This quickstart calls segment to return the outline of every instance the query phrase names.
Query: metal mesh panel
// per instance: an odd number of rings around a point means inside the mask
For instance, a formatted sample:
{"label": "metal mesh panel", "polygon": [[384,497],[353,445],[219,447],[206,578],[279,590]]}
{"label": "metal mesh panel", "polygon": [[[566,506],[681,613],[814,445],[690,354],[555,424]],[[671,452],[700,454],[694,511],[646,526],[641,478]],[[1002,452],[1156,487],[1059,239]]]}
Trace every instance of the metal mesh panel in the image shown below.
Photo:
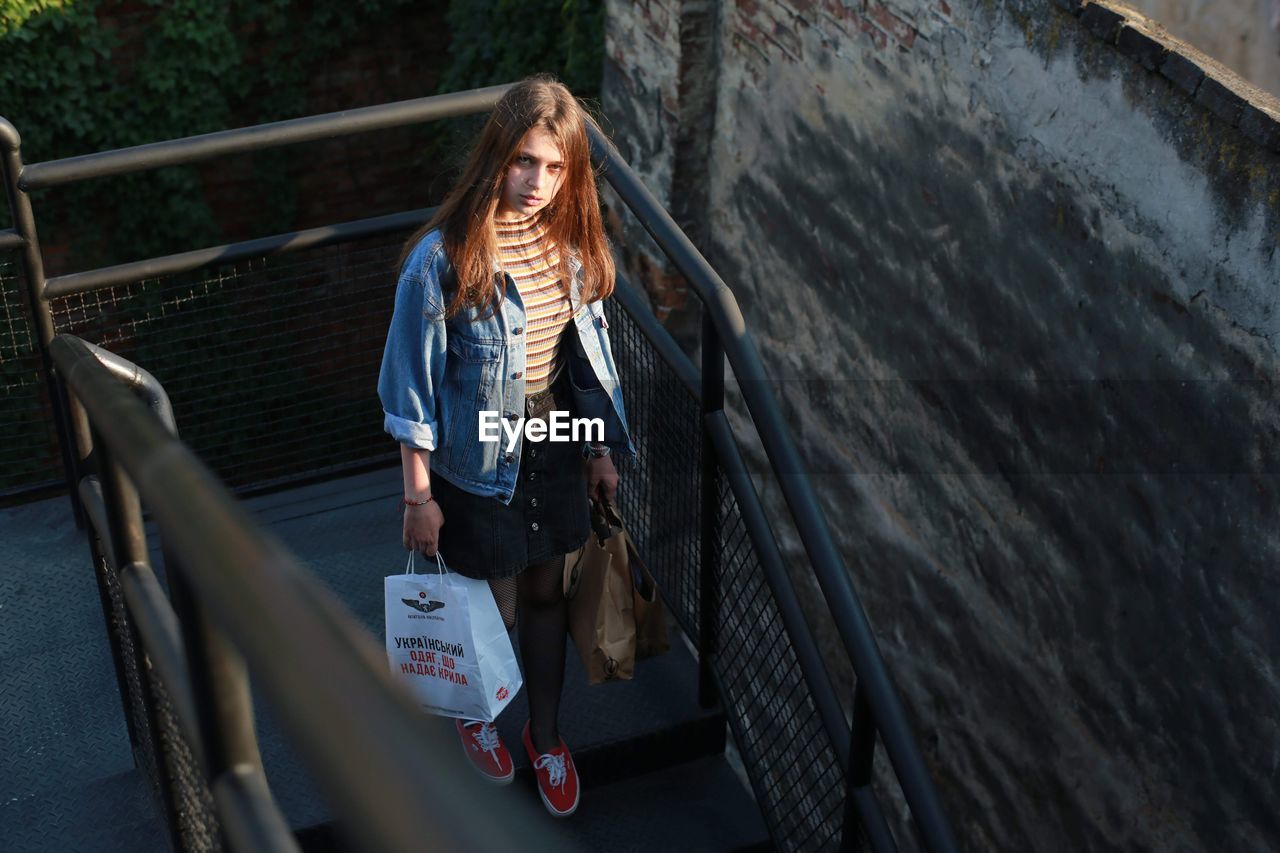
{"label": "metal mesh panel", "polygon": [[699,636],[699,581],[697,569],[701,560],[701,501],[699,487],[702,460],[699,426],[701,417],[698,402],[626,314],[613,300],[607,303],[611,344],[623,386],[629,424],[637,452],[635,463],[624,466],[619,501],[629,530],[643,552],[673,612],[689,636]]}
{"label": "metal mesh panel", "polygon": [[113,644],[118,644],[120,656],[119,664],[123,667],[126,695],[123,699],[131,736],[134,757],[158,796],[161,789],[161,779],[155,759],[154,736],[149,720],[147,701],[144,691],[144,675],[141,671],[140,661],[139,640],[128,614],[119,580],[114,570],[107,566],[106,559],[98,558],[97,565],[100,585],[105,588],[109,606],[108,631]]}
{"label": "metal mesh panel", "polygon": [[149,369],[169,391],[182,439],[227,482],[236,487],[257,486],[395,459],[395,446],[382,432],[376,382],[394,295],[394,266],[404,234],[271,258],[257,259],[209,271],[165,277],[58,299],[52,306],[56,329],[92,340]]}
{"label": "metal mesh panel", "polygon": [[[730,489],[721,478],[717,526],[721,564],[717,584],[719,602],[715,630],[719,647],[715,662],[726,713],[772,837],[780,849],[813,851],[838,848],[843,820],[844,775],[803,678],[773,595],[764,579]],[[612,303],[609,308],[611,338],[622,381],[638,453],[635,470],[624,475],[620,499],[628,528],[661,586],[668,604],[691,637],[698,638],[701,505],[699,491],[701,472],[700,414],[698,403],[626,314]]]}
{"label": "metal mesh panel", "polygon": [[165,689],[154,669],[148,668],[155,708],[156,735],[163,748],[170,787],[169,794],[177,818],[179,835],[183,850],[193,853],[213,853],[222,849],[220,832],[211,794],[202,776],[201,769],[179,727],[176,714]]}
{"label": "metal mesh panel", "polygon": [[30,314],[24,296],[25,278],[19,274],[18,258],[12,253],[0,252],[0,495],[60,481],[61,467],[39,366],[40,359]]}
{"label": "metal mesh panel", "polygon": [[719,582],[718,675],[736,741],[747,765],[755,768],[755,784],[765,817],[781,847],[796,850],[836,849],[840,843],[845,788],[843,771],[814,704],[774,599],[756,559],[732,491],[721,482],[719,519],[721,564]]}
{"label": "metal mesh panel", "polygon": [[124,700],[136,761],[146,777],[162,813],[172,809],[178,822],[177,830],[184,851],[215,851],[220,849],[220,836],[211,796],[189,745],[179,729],[175,712],[164,687],[140,649],[140,638],[129,616],[118,577],[101,557],[98,561],[99,578],[107,596],[109,609],[108,629],[114,642],[119,644],[126,694]]}

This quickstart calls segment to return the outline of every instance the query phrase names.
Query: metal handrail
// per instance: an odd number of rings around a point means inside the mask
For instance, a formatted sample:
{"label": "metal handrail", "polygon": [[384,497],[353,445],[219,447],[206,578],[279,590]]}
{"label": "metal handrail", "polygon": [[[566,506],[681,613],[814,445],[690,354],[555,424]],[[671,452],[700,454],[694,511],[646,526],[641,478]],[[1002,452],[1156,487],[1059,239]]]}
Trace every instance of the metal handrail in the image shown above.
{"label": "metal handrail", "polygon": [[[763,507],[723,410],[707,416],[704,423],[724,472],[737,501],[744,528],[753,545],[764,577],[773,594],[804,680],[808,684],[813,702],[822,724],[831,740],[839,766],[846,768],[854,757],[853,739],[828,671],[807,623]],[[854,786],[851,801],[859,821],[868,834],[874,851],[895,851],[897,847],[877,798],[866,784]],[[852,831],[847,824],[844,832]]]}
{"label": "metal handrail", "polygon": [[[704,419],[704,426],[710,434],[720,465],[730,484],[766,580],[775,594],[781,618],[791,636],[799,664],[813,692],[815,706],[831,738],[840,764],[844,765],[849,759],[850,732],[829,675],[809,629],[758,495],[724,413],[720,411]],[[614,294],[637,326],[696,399],[701,394],[697,368],[640,300],[632,285],[620,275]]]}
{"label": "metal handrail", "polygon": [[321,247],[407,229],[425,221],[437,208],[431,207],[291,232],[195,250],[139,261],[51,277],[45,283],[43,294],[47,300],[157,277],[171,275],[252,258],[257,258]]}
{"label": "metal handrail", "polygon": [[[78,338],[58,334],[50,344],[50,356],[114,460],[149,507],[200,604],[241,651],[302,757],[309,762],[329,802],[369,849],[418,850],[427,838],[483,849],[526,849],[548,837],[519,801],[500,802],[503,821],[458,821],[480,801],[505,792],[482,792],[458,757],[424,725],[422,712],[390,679],[383,650],[336,598],[302,568],[290,552],[256,526],[223,485]],[[253,778],[231,779],[225,774],[215,781],[215,795],[233,810],[244,838],[280,837],[268,819],[255,819],[263,804],[244,800],[263,788]]]}
{"label": "metal handrail", "polygon": [[629,315],[636,326],[693,396],[699,399],[701,395],[701,379],[697,368],[653,314],[646,297],[640,294],[636,288],[619,272],[613,296]]}
{"label": "metal handrail", "polygon": [[38,236],[30,196],[19,187],[18,179],[23,167],[21,148],[21,136],[11,122],[0,115],[0,173],[3,177],[14,231],[19,238],[34,332],[39,345],[42,372],[47,381],[53,417],[73,512],[78,527],[83,527],[85,520],[83,507],[75,496],[78,488],[81,459],[77,457],[79,438],[73,431],[72,418],[63,390],[53,374],[48,347],[54,335],[52,312],[43,297],[45,277],[43,256]]}
{"label": "metal handrail", "polygon": [[160,420],[170,434],[177,437],[177,428],[171,401],[167,392],[158,380],[146,369],[104,348],[87,341],[79,340],[87,348],[108,371],[144,400]]}
{"label": "metal handrail", "polygon": [[19,173],[18,186],[25,192],[96,178],[198,162],[216,157],[320,140],[342,135],[361,133],[465,115],[492,109],[510,84],[445,94],[234,129],[27,165]]}
{"label": "metal handrail", "polygon": [[104,546],[104,557],[120,576],[121,590],[152,664],[168,688],[181,729],[199,759],[199,742],[195,725],[196,714],[186,667],[180,629],[172,609],[150,565],[133,562],[121,566],[111,546],[105,499],[96,477],[90,476],[81,481],[80,494],[93,530]]}
{"label": "metal handrail", "polygon": [[[723,411],[704,417],[704,425],[738,505],[745,529],[754,549],[766,582],[773,593],[779,613],[824,729],[830,739],[840,766],[847,767],[853,757],[851,732],[826,666],[805,617],[759,497]],[[701,399],[701,380],[697,367],[653,315],[647,303],[624,276],[619,273],[614,295],[632,321],[695,399]],[[897,847],[874,792],[865,786],[855,786],[851,800],[852,806],[875,851],[895,851]]]}
{"label": "metal handrail", "polygon": [[865,689],[875,722],[922,837],[930,850],[947,851],[957,849],[955,838],[889,675],[868,621],[833,538],[778,405],[766,389],[769,379],[733,293],[606,138],[591,128],[593,157],[604,166],[604,177],[686,279],[699,299],[738,381],[741,392],[811,562],[838,631],[852,661],[861,689]]}
{"label": "metal handrail", "polygon": [[25,246],[25,241],[21,235],[15,230],[11,229],[0,229],[0,251],[18,249]]}

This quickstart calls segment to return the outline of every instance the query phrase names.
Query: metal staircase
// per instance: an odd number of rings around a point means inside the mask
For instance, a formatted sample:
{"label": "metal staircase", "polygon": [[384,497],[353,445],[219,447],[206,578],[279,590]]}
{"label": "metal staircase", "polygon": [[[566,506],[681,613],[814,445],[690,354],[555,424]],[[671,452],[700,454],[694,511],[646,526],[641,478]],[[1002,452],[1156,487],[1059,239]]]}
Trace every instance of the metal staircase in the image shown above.
{"label": "metal staircase", "polygon": [[[592,139],[604,176],[684,274],[704,305],[701,366],[696,369],[625,283],[606,310],[640,455],[623,477],[623,513],[689,645],[640,665],[635,682],[587,688],[571,655],[561,722],[585,781],[581,814],[553,825],[530,793],[487,790],[458,761],[456,742],[389,685],[379,647],[382,575],[396,571],[398,477],[362,372],[379,353],[389,311],[395,249],[427,211],[396,214],[45,279],[29,192],[90,179],[488,110],[506,87],[494,87],[24,166],[17,131],[0,118],[0,139],[15,228],[0,232],[0,250],[21,254],[77,520],[88,528],[99,593],[49,600],[56,590],[30,589],[4,644],[54,631],[58,607],[75,611],[82,639],[90,627],[99,644],[59,672],[33,663],[19,678],[0,670],[0,698],[37,687],[41,679],[87,686],[59,695],[97,709],[80,728],[46,726],[56,705],[23,699],[0,722],[20,745],[32,729],[47,732],[37,746],[2,747],[6,766],[43,768],[14,778],[0,801],[0,834],[7,849],[147,849],[165,841],[181,849],[492,849],[837,849],[955,848],[954,839],[871,634],[730,291],[604,139]],[[732,367],[858,678],[848,718],[813,639],[723,409],[725,363]],[[877,801],[871,761],[879,738],[913,817],[917,838],[895,839]],[[288,395],[301,375],[330,414],[319,417]],[[114,353],[125,353],[163,379],[188,446],[174,436],[166,395],[154,378]],[[749,792],[724,757],[726,727],[749,782]],[[118,697],[103,703],[102,661],[113,660]],[[216,389],[206,376],[224,349],[234,365]],[[523,720],[517,707],[499,723],[511,744]],[[77,754],[87,732],[115,746]],[[302,441],[308,442],[294,467],[275,464]],[[252,402],[256,386],[271,388],[270,404]],[[309,353],[300,366],[282,367],[295,349]],[[327,374],[312,351],[342,366]]]}

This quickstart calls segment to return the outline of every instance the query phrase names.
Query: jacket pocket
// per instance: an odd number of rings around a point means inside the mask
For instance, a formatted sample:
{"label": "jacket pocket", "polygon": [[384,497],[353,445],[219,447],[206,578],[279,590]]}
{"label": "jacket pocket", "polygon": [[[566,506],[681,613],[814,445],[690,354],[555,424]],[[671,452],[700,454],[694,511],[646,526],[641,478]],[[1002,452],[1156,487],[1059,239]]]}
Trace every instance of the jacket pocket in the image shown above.
{"label": "jacket pocket", "polygon": [[483,409],[491,409],[501,361],[503,347],[501,343],[478,340],[451,333],[448,338],[448,359],[446,371],[446,396],[448,432],[446,439],[450,446],[452,463],[456,470],[468,471],[479,462],[478,449],[478,412]]}
{"label": "jacket pocket", "polygon": [[448,340],[448,347],[451,353],[456,356],[462,361],[481,364],[499,361],[502,345],[498,343],[473,339],[451,333]]}

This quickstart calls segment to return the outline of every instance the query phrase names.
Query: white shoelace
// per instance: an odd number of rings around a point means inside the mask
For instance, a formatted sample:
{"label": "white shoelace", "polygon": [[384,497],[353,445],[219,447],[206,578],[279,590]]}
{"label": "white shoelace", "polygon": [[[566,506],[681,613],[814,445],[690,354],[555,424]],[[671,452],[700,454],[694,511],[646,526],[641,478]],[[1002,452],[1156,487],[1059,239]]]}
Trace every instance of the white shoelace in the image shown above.
{"label": "white shoelace", "polygon": [[563,755],[547,753],[541,756],[534,764],[535,769],[547,768],[549,775],[549,784],[553,787],[558,787],[563,790],[567,775],[565,759]]}
{"label": "white shoelace", "polygon": [[495,761],[500,763],[496,751],[497,747],[501,745],[499,736],[493,725],[487,722],[470,722],[463,724],[469,728],[478,725],[479,729],[474,732],[475,739],[480,748],[491,755]]}

